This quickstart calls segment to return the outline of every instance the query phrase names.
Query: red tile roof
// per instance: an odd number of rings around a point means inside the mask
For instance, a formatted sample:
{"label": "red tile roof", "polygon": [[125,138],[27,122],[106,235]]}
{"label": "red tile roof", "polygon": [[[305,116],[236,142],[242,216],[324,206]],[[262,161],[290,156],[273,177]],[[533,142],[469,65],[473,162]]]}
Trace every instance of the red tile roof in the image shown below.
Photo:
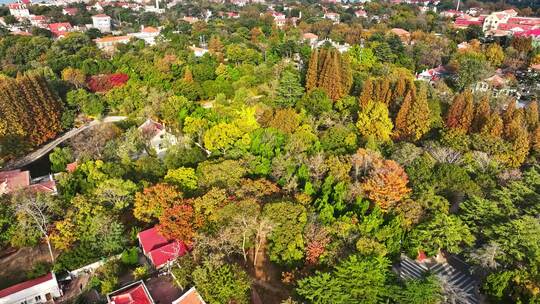
{"label": "red tile roof", "polygon": [[202,298],[194,287],[192,287],[178,299],[174,301],[173,300],[173,304],[205,304],[204,300]]}
{"label": "red tile roof", "polygon": [[39,183],[30,185],[28,188],[31,191],[35,193],[39,192],[42,193],[52,193],[56,192],[56,184],[54,180],[49,180],[47,181],[43,181]]}
{"label": "red tile roof", "polygon": [[18,292],[29,288],[35,286],[53,279],[53,275],[54,274],[50,273],[46,275],[35,279],[20,283],[4,289],[0,291],[0,298],[3,298]]}
{"label": "red tile roof", "polygon": [[7,193],[23,188],[30,186],[30,175],[29,171],[13,170],[9,171],[0,172],[0,183],[5,183],[7,186]]}
{"label": "red tile roof", "polygon": [[168,262],[186,254],[187,250],[186,246],[183,242],[179,241],[174,241],[149,252],[149,257],[152,262],[155,268],[159,268],[163,266]]}
{"label": "red tile roof", "polygon": [[77,161],[75,161],[66,165],[66,171],[71,173],[75,171],[76,170],[78,165]]}
{"label": "red tile roof", "polygon": [[64,22],[60,23],[53,23],[49,24],[49,29],[54,32],[60,32],[69,31],[72,27],[70,23],[68,22]]}
{"label": "red tile roof", "polygon": [[145,287],[144,283],[140,282],[129,288],[120,292],[115,295],[110,295],[111,303],[118,304],[153,304],[154,302],[150,295]]}
{"label": "red tile roof", "polygon": [[149,229],[142,231],[138,234],[139,241],[143,250],[143,253],[147,254],[151,251],[158,248],[163,246],[169,243],[170,241],[158,233],[157,227],[154,227]]}

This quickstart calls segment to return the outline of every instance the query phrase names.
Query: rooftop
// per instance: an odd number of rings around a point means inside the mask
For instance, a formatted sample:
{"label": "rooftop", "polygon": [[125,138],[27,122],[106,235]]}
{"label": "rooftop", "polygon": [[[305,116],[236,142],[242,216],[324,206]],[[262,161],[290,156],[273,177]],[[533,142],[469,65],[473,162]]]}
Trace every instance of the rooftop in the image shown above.
{"label": "rooftop", "polygon": [[155,304],[143,281],[139,281],[134,283],[120,289],[108,295],[109,303],[114,304]]}
{"label": "rooftop", "polygon": [[55,280],[53,273],[48,274],[38,278],[20,283],[4,289],[0,291],[0,298],[3,298],[16,293],[32,287],[46,282],[54,279]]}

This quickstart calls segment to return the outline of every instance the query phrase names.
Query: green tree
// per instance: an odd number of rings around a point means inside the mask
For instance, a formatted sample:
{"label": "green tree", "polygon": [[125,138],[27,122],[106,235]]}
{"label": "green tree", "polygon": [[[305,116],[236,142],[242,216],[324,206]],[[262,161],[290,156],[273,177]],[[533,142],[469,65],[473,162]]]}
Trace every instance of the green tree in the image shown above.
{"label": "green tree", "polygon": [[305,243],[303,237],[303,230],[307,220],[307,214],[304,206],[288,202],[280,202],[266,205],[264,209],[264,216],[273,224],[274,228],[268,238],[270,242],[269,249],[270,260],[283,265],[293,265],[303,260]]}
{"label": "green tree", "polygon": [[314,275],[301,280],[298,283],[297,293],[302,297],[311,303],[325,304],[336,303],[382,303],[387,293],[387,288],[386,283],[389,272],[390,262],[387,258],[381,257],[362,256],[352,255],[347,260],[336,266],[331,273],[325,272],[326,273],[318,272]]}
{"label": "green tree", "polygon": [[292,68],[287,68],[282,72],[277,90],[276,104],[282,107],[291,107],[295,105],[297,101],[301,98],[304,92],[304,88],[301,86],[298,74],[291,69]]}
{"label": "green tree", "polygon": [[169,170],[168,171],[164,179],[166,183],[172,184],[177,186],[184,192],[188,193],[193,191],[197,189],[197,177],[193,168],[180,167],[180,168]]}
{"label": "green tree", "polygon": [[51,163],[51,170],[54,172],[61,172],[66,170],[66,168],[67,164],[72,162],[73,160],[73,154],[72,150],[68,147],[61,148],[57,147],[55,147],[50,155],[49,153],[49,159]]}
{"label": "green tree", "polygon": [[427,255],[432,256],[436,254],[438,250],[443,249],[451,253],[458,253],[462,251],[461,245],[465,245],[469,246],[473,244],[475,237],[471,233],[467,225],[464,224],[461,219],[453,215],[449,215],[442,213],[438,213],[429,220],[415,227],[409,236],[409,241],[414,253],[416,253],[418,249],[424,251]]}
{"label": "green tree", "polygon": [[201,266],[196,267],[192,275],[195,286],[203,299],[210,304],[215,303],[234,303],[245,304],[249,303],[249,298],[250,282],[248,276],[242,269],[235,265],[228,264],[218,265],[214,265],[210,262],[206,262]]}

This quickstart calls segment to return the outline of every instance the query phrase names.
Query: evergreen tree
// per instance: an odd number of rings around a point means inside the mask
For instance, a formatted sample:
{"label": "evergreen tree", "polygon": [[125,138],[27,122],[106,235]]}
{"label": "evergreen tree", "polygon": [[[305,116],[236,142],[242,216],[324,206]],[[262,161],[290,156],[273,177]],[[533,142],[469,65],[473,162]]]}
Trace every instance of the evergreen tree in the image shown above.
{"label": "evergreen tree", "polygon": [[372,79],[368,79],[364,81],[364,82],[361,94],[359,98],[359,103],[361,108],[366,107],[369,102],[372,101],[372,98],[374,87]]}
{"label": "evergreen tree", "polygon": [[503,123],[502,118],[498,115],[493,114],[495,115],[490,115],[485,125],[481,128],[481,133],[488,134],[494,137],[499,138],[501,137],[503,130]]}
{"label": "evergreen tree", "polygon": [[508,140],[512,145],[512,149],[513,153],[510,153],[508,162],[509,166],[518,168],[525,160],[528,154],[529,148],[529,135],[525,126],[520,117],[516,117],[508,124],[508,131],[506,135]]}
{"label": "evergreen tree", "polygon": [[[431,122],[430,117],[431,114],[427,100],[427,89],[423,84],[416,98],[412,99],[412,91],[408,94],[404,101],[396,119],[396,130],[399,137],[406,138],[415,141],[419,140],[423,135],[429,131]],[[399,123],[399,130],[398,127],[398,121]]]}
{"label": "evergreen tree", "polygon": [[446,122],[447,127],[460,130],[464,132],[468,132],[471,126],[474,114],[473,96],[469,90],[463,93],[456,96],[448,112]]}
{"label": "evergreen tree", "polygon": [[193,83],[194,81],[192,72],[190,67],[188,65],[185,69],[184,73],[183,80],[188,83]]}
{"label": "evergreen tree", "polygon": [[309,64],[306,76],[306,91],[309,92],[315,88],[317,87],[318,80],[319,66],[319,53],[318,49],[315,49],[312,53],[309,62]]}
{"label": "evergreen tree", "polygon": [[339,55],[337,51],[332,49],[327,51],[328,52],[325,58],[322,70],[321,71],[318,85],[321,89],[325,90],[328,95],[332,100],[336,101],[341,97],[342,91],[341,71]]}
{"label": "evergreen tree", "polygon": [[291,107],[295,105],[297,101],[301,98],[304,92],[304,88],[301,86],[298,74],[290,69],[285,69],[282,73],[277,90],[277,96],[276,103],[281,107]]}
{"label": "evergreen tree", "polygon": [[485,125],[488,121],[490,116],[491,111],[489,103],[489,99],[488,96],[484,96],[481,100],[479,104],[477,106],[475,112],[475,116],[473,122],[472,131],[475,132],[480,132]]}
{"label": "evergreen tree", "polygon": [[516,102],[514,99],[507,104],[506,108],[503,112],[502,115],[503,123],[505,127],[510,124],[513,118],[514,114],[515,111],[517,107]]}
{"label": "evergreen tree", "polygon": [[528,104],[526,108],[525,113],[525,117],[528,128],[531,131],[536,130],[536,129],[538,125],[539,117],[538,108],[538,104],[536,100],[535,100]]}

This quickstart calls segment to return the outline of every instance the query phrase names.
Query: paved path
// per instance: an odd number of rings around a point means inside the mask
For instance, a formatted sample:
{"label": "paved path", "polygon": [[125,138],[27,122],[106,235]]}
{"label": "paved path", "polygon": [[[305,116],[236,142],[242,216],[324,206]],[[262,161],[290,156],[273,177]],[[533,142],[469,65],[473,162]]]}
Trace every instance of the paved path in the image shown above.
{"label": "paved path", "polygon": [[65,141],[80,133],[89,128],[102,123],[117,122],[127,118],[124,116],[108,116],[101,120],[94,120],[78,128],[70,130],[61,136],[46,144],[39,148],[39,149],[28,154],[27,155],[13,161],[7,163],[3,168],[7,170],[20,168],[25,166],[39,159],[60,144]]}

